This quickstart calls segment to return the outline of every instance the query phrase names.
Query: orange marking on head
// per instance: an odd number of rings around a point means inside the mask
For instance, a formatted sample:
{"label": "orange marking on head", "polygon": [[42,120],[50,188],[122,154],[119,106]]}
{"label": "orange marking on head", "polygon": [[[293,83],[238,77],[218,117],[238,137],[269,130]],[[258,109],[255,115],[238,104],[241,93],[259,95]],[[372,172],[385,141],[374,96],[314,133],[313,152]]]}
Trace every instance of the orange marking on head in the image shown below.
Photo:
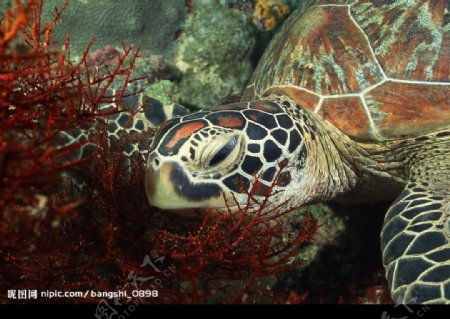
{"label": "orange marking on head", "polygon": [[252,102],[251,107],[251,108],[267,112],[271,113],[277,111],[277,108],[267,103],[263,102]]}
{"label": "orange marking on head", "polygon": [[166,147],[170,148],[174,147],[179,140],[182,139],[186,138],[191,135],[195,132],[206,126],[206,124],[202,122],[190,122],[192,123],[187,123],[183,125],[179,128],[178,129],[176,133],[173,137],[166,145]]}
{"label": "orange marking on head", "polygon": [[233,116],[223,116],[225,117],[220,117],[218,123],[220,126],[232,128],[242,127],[244,124],[243,120],[241,118]]}

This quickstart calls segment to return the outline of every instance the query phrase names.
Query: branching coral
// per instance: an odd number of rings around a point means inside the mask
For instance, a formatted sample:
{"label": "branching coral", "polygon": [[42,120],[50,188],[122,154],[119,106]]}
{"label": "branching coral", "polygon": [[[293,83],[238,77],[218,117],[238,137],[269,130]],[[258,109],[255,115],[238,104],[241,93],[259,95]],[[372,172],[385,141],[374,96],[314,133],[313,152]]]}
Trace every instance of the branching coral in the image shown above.
{"label": "branching coral", "polygon": [[247,205],[240,205],[236,202],[227,204],[228,209],[221,211],[209,211],[196,231],[186,236],[175,235],[166,231],[158,231],[155,241],[162,252],[171,258],[186,278],[182,287],[188,291],[183,302],[218,302],[233,303],[274,302],[288,299],[286,295],[282,298],[264,287],[263,282],[267,283],[268,277],[299,267],[301,260],[297,259],[298,246],[311,240],[318,226],[312,218],[306,216],[294,221],[290,218],[295,208],[290,205],[290,200],[286,199],[283,203],[273,206],[270,199],[278,193],[274,189],[278,184],[283,183],[283,175],[281,170],[270,187],[265,188],[261,199],[261,184],[256,181],[247,193]]}
{"label": "branching coral", "polygon": [[[62,261],[69,259],[71,255],[63,256],[64,242],[59,240],[67,222],[79,213],[80,199],[71,197],[67,192],[61,190],[63,173],[88,161],[93,161],[96,157],[66,161],[70,154],[77,151],[86,143],[101,139],[101,129],[98,137],[92,135],[92,140],[81,140],[76,144],[64,145],[58,139],[60,132],[99,122],[105,116],[119,110],[102,111],[101,104],[113,100],[119,102],[125,95],[125,88],[131,80],[130,75],[139,52],[126,47],[115,66],[97,66],[93,69],[89,64],[89,44],[78,64],[71,61],[67,50],[69,37],[62,47],[52,41],[52,31],[68,3],[55,10],[55,19],[45,24],[41,20],[43,1],[31,0],[25,3],[15,0],[15,8],[7,11],[0,24],[0,232],[2,239],[0,249],[0,255],[2,266],[1,287],[5,288],[7,278],[33,277],[37,278],[52,271],[53,267],[61,267]],[[123,84],[116,95],[110,95],[109,87],[116,81]]]}

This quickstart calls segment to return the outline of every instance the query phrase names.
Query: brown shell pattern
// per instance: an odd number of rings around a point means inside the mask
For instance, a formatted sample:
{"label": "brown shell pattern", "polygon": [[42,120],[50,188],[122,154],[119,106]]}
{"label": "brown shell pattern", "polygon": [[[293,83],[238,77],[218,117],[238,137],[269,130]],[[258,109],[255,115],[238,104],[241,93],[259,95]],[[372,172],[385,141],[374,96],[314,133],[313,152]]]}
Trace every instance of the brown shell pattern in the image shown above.
{"label": "brown shell pattern", "polygon": [[283,93],[296,100],[298,104],[318,114],[354,139],[362,141],[378,141],[419,135],[450,126],[450,18],[445,0],[390,1],[347,1],[343,0],[325,1],[321,0],[304,10],[292,14],[275,37],[264,54],[243,97],[244,101],[254,100],[273,93]]}

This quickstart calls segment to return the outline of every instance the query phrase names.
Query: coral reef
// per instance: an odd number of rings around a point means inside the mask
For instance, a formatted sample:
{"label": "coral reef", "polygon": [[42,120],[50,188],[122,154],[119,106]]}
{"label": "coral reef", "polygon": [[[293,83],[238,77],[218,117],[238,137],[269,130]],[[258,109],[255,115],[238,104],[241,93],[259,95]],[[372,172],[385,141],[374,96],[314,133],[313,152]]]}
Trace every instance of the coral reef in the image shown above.
{"label": "coral reef", "polygon": [[272,30],[279,24],[281,19],[282,21],[290,12],[289,6],[280,0],[258,0],[255,6],[252,20],[258,29],[262,31],[268,31]]}
{"label": "coral reef", "polygon": [[239,100],[245,85],[250,77],[253,70],[253,65],[251,58],[255,41],[254,34],[249,15],[237,9],[230,9],[224,1],[192,0],[192,12],[189,16],[184,32],[178,42],[178,51],[174,59],[175,64],[183,74],[178,86],[180,104],[185,104],[201,108],[214,105],[218,105],[233,101]]}
{"label": "coral reef", "polygon": [[[88,0],[84,1],[71,1],[70,5],[64,14],[62,21],[54,29],[54,40],[63,43],[68,32],[71,36],[71,44],[70,48],[73,54],[80,54],[92,37],[96,38],[92,49],[98,49],[107,45],[116,44],[122,41],[128,44],[140,45],[142,51],[160,54],[169,50],[172,43],[183,24],[186,16],[185,0],[142,0],[130,2],[121,0]],[[44,2],[43,19],[47,20],[52,16],[54,6],[59,7],[64,0],[48,0]]]}
{"label": "coral reef", "polygon": [[176,99],[176,87],[174,83],[168,80],[162,80],[158,82],[150,85],[145,89],[145,93],[149,96],[150,96],[158,100],[162,103],[166,105],[168,104],[175,103]]}

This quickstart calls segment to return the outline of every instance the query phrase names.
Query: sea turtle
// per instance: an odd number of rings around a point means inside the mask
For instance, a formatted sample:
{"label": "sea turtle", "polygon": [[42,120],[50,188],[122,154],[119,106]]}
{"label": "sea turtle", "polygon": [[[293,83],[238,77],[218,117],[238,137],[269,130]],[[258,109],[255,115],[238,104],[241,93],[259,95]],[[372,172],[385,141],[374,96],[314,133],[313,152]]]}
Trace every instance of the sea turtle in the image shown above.
{"label": "sea turtle", "polygon": [[371,202],[396,198],[387,212],[381,234],[381,249],[388,283],[395,301],[405,303],[450,303],[450,134],[450,84],[449,80],[450,28],[447,1],[366,1],[322,0],[313,2],[306,11],[293,13],[278,32],[262,57],[240,102],[211,108],[165,122],[158,130],[151,146],[146,169],[146,190],[150,204],[162,208],[225,207],[225,199],[235,197],[238,202],[246,199],[245,188],[250,186],[257,175],[262,185],[270,185],[284,163],[284,181],[275,188],[281,191],[272,200],[276,203],[290,196],[298,206],[321,201]]}

